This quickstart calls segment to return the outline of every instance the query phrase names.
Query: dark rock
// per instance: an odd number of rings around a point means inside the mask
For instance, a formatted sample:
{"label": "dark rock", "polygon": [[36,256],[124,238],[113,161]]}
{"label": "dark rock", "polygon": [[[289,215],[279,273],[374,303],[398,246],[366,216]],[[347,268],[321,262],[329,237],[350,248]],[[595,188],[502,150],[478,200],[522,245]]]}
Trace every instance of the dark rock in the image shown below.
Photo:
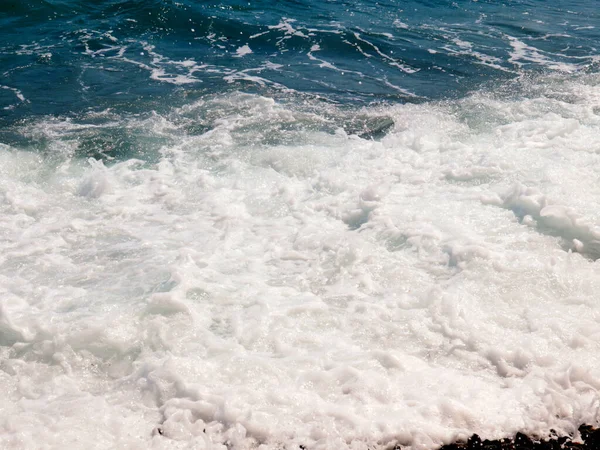
{"label": "dark rock", "polygon": [[442,447],[443,450],[466,450],[467,448],[467,443],[451,443],[453,444],[448,444]]}
{"label": "dark rock", "polygon": [[443,446],[440,450],[544,450],[600,450],[600,429],[587,425],[582,425],[579,429],[583,442],[573,442],[571,436],[558,436],[554,430],[551,430],[551,434],[547,439],[536,440],[522,433],[517,433],[512,439],[490,440],[483,440],[476,434],[472,435],[466,443],[454,443]]}
{"label": "dark rock", "polygon": [[371,121],[366,124],[369,129],[358,136],[365,139],[377,140],[382,138],[393,128],[395,124],[392,118],[386,117],[381,117]]}
{"label": "dark rock", "polygon": [[600,430],[593,427],[589,426],[582,425],[579,429],[579,431],[584,442],[589,448],[593,448],[600,449]]}
{"label": "dark rock", "polygon": [[503,448],[502,441],[492,441],[485,439],[482,443],[482,448],[485,450],[502,450]]}
{"label": "dark rock", "polygon": [[519,450],[523,449],[524,450],[533,448],[533,441],[527,436],[521,433],[517,433],[514,440],[514,444],[516,449]]}
{"label": "dark rock", "polygon": [[347,134],[356,135],[364,139],[373,140],[377,140],[382,138],[394,127],[395,123],[391,117],[387,116],[368,117],[366,116],[355,116],[352,120],[345,124],[344,128]]}
{"label": "dark rock", "polygon": [[476,434],[473,434],[469,439],[467,444],[468,446],[467,448],[470,450],[475,450],[482,449],[483,445],[480,437]]}

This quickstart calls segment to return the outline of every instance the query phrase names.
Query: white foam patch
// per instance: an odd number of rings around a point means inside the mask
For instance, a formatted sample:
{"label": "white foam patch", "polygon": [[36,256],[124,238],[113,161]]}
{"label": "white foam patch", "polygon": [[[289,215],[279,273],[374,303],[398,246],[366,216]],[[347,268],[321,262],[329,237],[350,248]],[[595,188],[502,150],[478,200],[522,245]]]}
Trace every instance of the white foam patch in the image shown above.
{"label": "white foam patch", "polygon": [[[508,36],[507,38],[513,50],[509,54],[509,58],[508,60],[519,67],[522,67],[524,63],[534,63],[547,68],[567,73],[572,73],[581,68],[578,64],[554,60],[551,54],[549,55],[533,46],[529,45],[514,37]],[[589,58],[586,57],[583,66],[589,64]]]}
{"label": "white foam patch", "polygon": [[395,19],[393,23],[394,26],[399,29],[409,29],[409,25],[403,22],[398,19]]}
{"label": "white foam patch", "polygon": [[283,39],[286,39],[290,37],[295,36],[303,38],[307,38],[308,37],[306,33],[293,26],[296,21],[297,20],[284,17],[277,25],[272,25],[268,27],[271,30],[276,30],[283,31],[285,36]]}
{"label": "white foam patch", "polygon": [[[20,103],[27,103],[29,102],[24,96],[20,90],[16,88],[8,86],[0,85],[0,89],[7,90],[8,90],[14,93],[15,97],[19,100]],[[3,109],[8,110],[14,109],[16,106],[16,104],[14,104],[3,108]]]}
{"label": "white foam patch", "polygon": [[502,66],[502,59],[494,56],[488,55],[479,51],[475,51],[471,43],[452,36],[446,36],[447,39],[457,46],[453,48],[451,45],[444,45],[442,48],[450,54],[455,55],[464,55],[472,57],[476,59],[478,64],[484,65],[495,69],[507,72],[511,72],[512,71]]}
{"label": "white foam patch", "polygon": [[[0,404],[0,447],[195,448],[388,448],[396,443],[414,449],[431,449],[476,432],[485,438],[500,438],[522,431],[536,435],[573,433],[581,422],[595,423],[600,382],[596,245],[600,220],[598,78],[548,81],[542,95],[512,100],[476,94],[455,104],[398,105],[383,111],[395,119],[395,130],[379,142],[309,128],[285,135],[285,128],[309,120],[327,122],[339,112],[325,109],[320,118],[261,97],[239,94],[191,104],[167,117],[124,120],[122,127],[144,127],[170,139],[157,163],[129,160],[110,165],[70,157],[74,123],[55,121],[27,125],[65,151],[50,157],[2,146],[0,154]],[[210,132],[188,137],[179,128],[180,119],[209,111],[215,116]]]}
{"label": "white foam patch", "polygon": [[421,69],[411,67],[400,60],[396,58],[390,56],[382,52],[377,46],[361,36],[360,34],[355,32],[353,34],[356,40],[365,44],[371,48],[385,61],[390,65],[396,67],[402,71],[408,74],[412,74],[417,72]]}
{"label": "white foam patch", "polygon": [[236,51],[236,56],[238,57],[242,57],[248,54],[254,53],[248,45],[243,45],[245,46],[239,47]]}

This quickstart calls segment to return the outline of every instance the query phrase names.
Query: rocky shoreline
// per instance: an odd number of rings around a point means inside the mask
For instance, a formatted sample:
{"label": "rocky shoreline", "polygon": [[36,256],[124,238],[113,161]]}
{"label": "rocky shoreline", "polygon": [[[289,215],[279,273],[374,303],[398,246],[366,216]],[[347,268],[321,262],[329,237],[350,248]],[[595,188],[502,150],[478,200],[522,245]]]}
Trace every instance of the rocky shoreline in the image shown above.
{"label": "rocky shoreline", "polygon": [[440,450],[600,450],[600,429],[587,425],[583,425],[578,429],[581,436],[581,441],[575,441],[570,437],[557,437],[539,440],[533,439],[521,433],[517,433],[515,437],[511,439],[491,440],[483,440],[476,434],[470,437],[468,441],[464,443],[454,443],[443,446]]}

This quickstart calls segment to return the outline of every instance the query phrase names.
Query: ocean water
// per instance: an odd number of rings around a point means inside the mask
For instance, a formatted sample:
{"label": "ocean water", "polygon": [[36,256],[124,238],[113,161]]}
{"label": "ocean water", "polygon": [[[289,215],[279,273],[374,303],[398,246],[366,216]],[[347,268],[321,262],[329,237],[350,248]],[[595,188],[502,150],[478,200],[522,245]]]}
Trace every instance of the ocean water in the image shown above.
{"label": "ocean water", "polygon": [[600,17],[597,1],[310,0],[198,2],[190,0],[1,0],[0,5],[0,449],[393,449],[432,450],[476,433],[487,439],[509,437],[520,431],[539,437],[576,434],[579,424],[598,424],[600,377]]}

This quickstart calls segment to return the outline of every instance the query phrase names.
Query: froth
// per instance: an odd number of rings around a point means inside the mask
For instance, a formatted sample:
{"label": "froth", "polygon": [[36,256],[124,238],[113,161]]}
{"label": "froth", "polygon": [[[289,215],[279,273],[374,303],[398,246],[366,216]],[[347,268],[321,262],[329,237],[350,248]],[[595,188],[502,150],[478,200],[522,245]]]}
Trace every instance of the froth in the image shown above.
{"label": "froth", "polygon": [[[593,77],[566,82],[557,78],[510,98],[478,94],[454,103],[427,103],[361,111],[368,115],[388,114],[397,125],[382,141],[360,139],[335,124],[346,112],[329,109],[290,107],[259,96],[240,94],[199,102],[144,121],[123,118],[122,126],[161,136],[156,162],[133,159],[96,161],[78,157],[75,123],[29,125],[58,145],[66,139],[70,150],[52,158],[4,146],[0,186],[2,307],[0,311],[1,401],[0,441],[6,446],[35,448],[41,441],[52,448],[74,446],[136,448],[272,448],[301,445],[311,448],[385,448],[392,443],[429,449],[475,432],[492,439],[519,431],[573,433],[581,422],[595,422],[600,382],[596,260],[598,133],[598,82]],[[182,132],[200,120],[207,130],[196,134]]]}

